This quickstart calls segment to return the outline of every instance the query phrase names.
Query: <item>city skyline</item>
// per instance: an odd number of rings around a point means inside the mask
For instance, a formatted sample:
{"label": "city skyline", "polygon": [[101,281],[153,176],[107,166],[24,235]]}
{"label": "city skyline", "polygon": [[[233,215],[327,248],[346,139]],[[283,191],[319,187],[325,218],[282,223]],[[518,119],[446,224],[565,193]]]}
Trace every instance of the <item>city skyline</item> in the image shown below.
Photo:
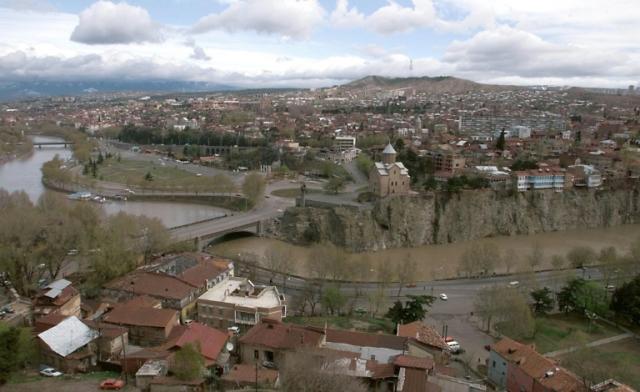
{"label": "city skyline", "polygon": [[640,36],[640,8],[626,0],[580,2],[576,1],[492,1],[489,6],[478,0],[416,0],[410,1],[296,0],[172,0],[160,4],[150,1],[111,2],[104,1],[2,0],[0,4],[0,59],[1,81],[146,80],[206,81],[241,87],[319,87],[342,83],[372,74],[392,77],[449,75],[485,83],[525,85],[538,84],[625,88],[640,81],[640,46],[628,37]]}

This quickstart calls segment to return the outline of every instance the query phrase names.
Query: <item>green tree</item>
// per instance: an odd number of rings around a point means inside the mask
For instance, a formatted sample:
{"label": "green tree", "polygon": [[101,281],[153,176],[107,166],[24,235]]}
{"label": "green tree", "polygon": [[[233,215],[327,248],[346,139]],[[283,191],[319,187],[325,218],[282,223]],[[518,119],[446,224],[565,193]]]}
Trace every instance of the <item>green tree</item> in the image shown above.
{"label": "green tree", "polygon": [[342,190],[344,189],[345,185],[345,181],[343,177],[337,176],[332,176],[324,186],[325,190],[330,193],[337,194]]}
{"label": "green tree", "polygon": [[595,282],[585,280],[581,278],[574,278],[568,282],[566,286],[562,288],[558,296],[558,306],[561,311],[568,312],[574,312],[583,315],[595,314],[603,317],[607,315],[608,309],[608,302],[605,289],[599,284]]}
{"label": "green tree", "polygon": [[204,358],[201,353],[199,347],[191,343],[187,343],[176,352],[170,367],[171,372],[180,380],[189,381],[198,379],[202,377],[204,373]]}
{"label": "green tree", "polygon": [[505,149],[505,131],[506,130],[502,129],[496,143],[496,149],[502,151]]}
{"label": "green tree", "polygon": [[152,176],[151,172],[147,172],[144,177],[145,181],[153,181],[153,174]]}
{"label": "green tree", "polygon": [[332,315],[339,314],[346,303],[347,300],[338,287],[334,285],[332,285],[324,289],[321,299],[321,303],[324,309]]}
{"label": "green tree", "polygon": [[408,300],[404,304],[400,301],[396,301],[391,308],[387,311],[386,317],[393,321],[395,325],[400,323],[405,324],[424,319],[428,311],[435,299],[435,297],[427,295],[407,295]]}
{"label": "green tree", "polygon": [[242,185],[242,189],[243,193],[251,205],[256,205],[260,201],[264,194],[266,187],[266,183],[264,177],[258,173],[249,173],[245,178]]}
{"label": "green tree", "polygon": [[21,328],[10,326],[6,324],[0,324],[0,385],[4,384],[8,380],[12,373],[36,361],[36,346],[30,329],[26,328]]}
{"label": "green tree", "polygon": [[534,312],[540,315],[544,315],[553,310],[554,304],[554,300],[552,291],[548,287],[544,287],[544,288],[532,291],[531,296],[534,302]]}
{"label": "green tree", "polygon": [[361,153],[356,159],[356,163],[357,167],[364,175],[368,177],[372,168],[374,167],[374,163],[372,159],[366,154],[365,153]]}
{"label": "green tree", "polygon": [[611,308],[617,315],[621,316],[636,325],[640,325],[640,274],[631,281],[616,289],[612,297],[611,304]]}

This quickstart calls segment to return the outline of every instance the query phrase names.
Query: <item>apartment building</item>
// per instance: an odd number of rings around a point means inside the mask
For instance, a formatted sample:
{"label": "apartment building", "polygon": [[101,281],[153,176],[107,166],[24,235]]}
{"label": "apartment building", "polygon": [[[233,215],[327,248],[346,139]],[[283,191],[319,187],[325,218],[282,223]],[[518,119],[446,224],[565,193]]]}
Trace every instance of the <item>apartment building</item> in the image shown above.
{"label": "apartment building", "polygon": [[530,190],[549,190],[551,189],[557,192],[563,192],[565,188],[571,186],[570,179],[562,169],[556,168],[542,168],[535,170],[518,171],[514,172],[517,191],[522,192]]}
{"label": "apartment building", "polygon": [[236,277],[229,277],[207,291],[197,299],[198,320],[203,323],[212,327],[223,329],[234,326],[242,328],[250,327],[258,323],[261,319],[266,318],[280,320],[286,316],[286,300],[284,294],[281,294],[275,286],[256,286],[249,279]]}

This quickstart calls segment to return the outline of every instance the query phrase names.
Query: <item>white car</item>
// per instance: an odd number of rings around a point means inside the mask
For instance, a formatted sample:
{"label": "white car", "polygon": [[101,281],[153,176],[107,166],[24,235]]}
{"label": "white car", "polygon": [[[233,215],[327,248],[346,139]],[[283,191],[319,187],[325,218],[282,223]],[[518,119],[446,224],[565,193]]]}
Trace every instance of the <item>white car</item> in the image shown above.
{"label": "white car", "polygon": [[448,345],[449,351],[453,354],[455,354],[459,352],[461,348],[459,342],[453,340],[447,342],[447,347]]}
{"label": "white car", "polygon": [[440,299],[444,301],[448,300],[448,296],[445,293],[441,293],[439,296]]}
{"label": "white car", "polygon": [[233,326],[228,328],[228,331],[233,333],[234,335],[238,335],[240,332],[240,330],[238,326]]}
{"label": "white car", "polygon": [[49,377],[59,377],[63,375],[64,374],[58,371],[53,368],[48,367],[41,370],[40,369],[40,373],[42,376]]}
{"label": "white car", "polygon": [[519,281],[511,281],[509,284],[510,287],[515,287],[519,286]]}

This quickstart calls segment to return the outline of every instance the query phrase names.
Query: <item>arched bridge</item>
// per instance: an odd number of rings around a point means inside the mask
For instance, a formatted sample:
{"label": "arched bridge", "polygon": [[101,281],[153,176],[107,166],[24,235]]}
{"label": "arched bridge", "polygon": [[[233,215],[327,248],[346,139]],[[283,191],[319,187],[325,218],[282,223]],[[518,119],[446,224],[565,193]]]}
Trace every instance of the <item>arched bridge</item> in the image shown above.
{"label": "arched bridge", "polygon": [[197,244],[198,249],[202,249],[214,240],[231,233],[238,232],[251,232],[259,235],[263,233],[265,224],[277,217],[282,215],[282,210],[270,209],[266,209],[261,211],[253,211],[243,214],[227,216],[220,218],[181,226],[170,229],[170,234],[173,239],[178,242],[193,241]]}

